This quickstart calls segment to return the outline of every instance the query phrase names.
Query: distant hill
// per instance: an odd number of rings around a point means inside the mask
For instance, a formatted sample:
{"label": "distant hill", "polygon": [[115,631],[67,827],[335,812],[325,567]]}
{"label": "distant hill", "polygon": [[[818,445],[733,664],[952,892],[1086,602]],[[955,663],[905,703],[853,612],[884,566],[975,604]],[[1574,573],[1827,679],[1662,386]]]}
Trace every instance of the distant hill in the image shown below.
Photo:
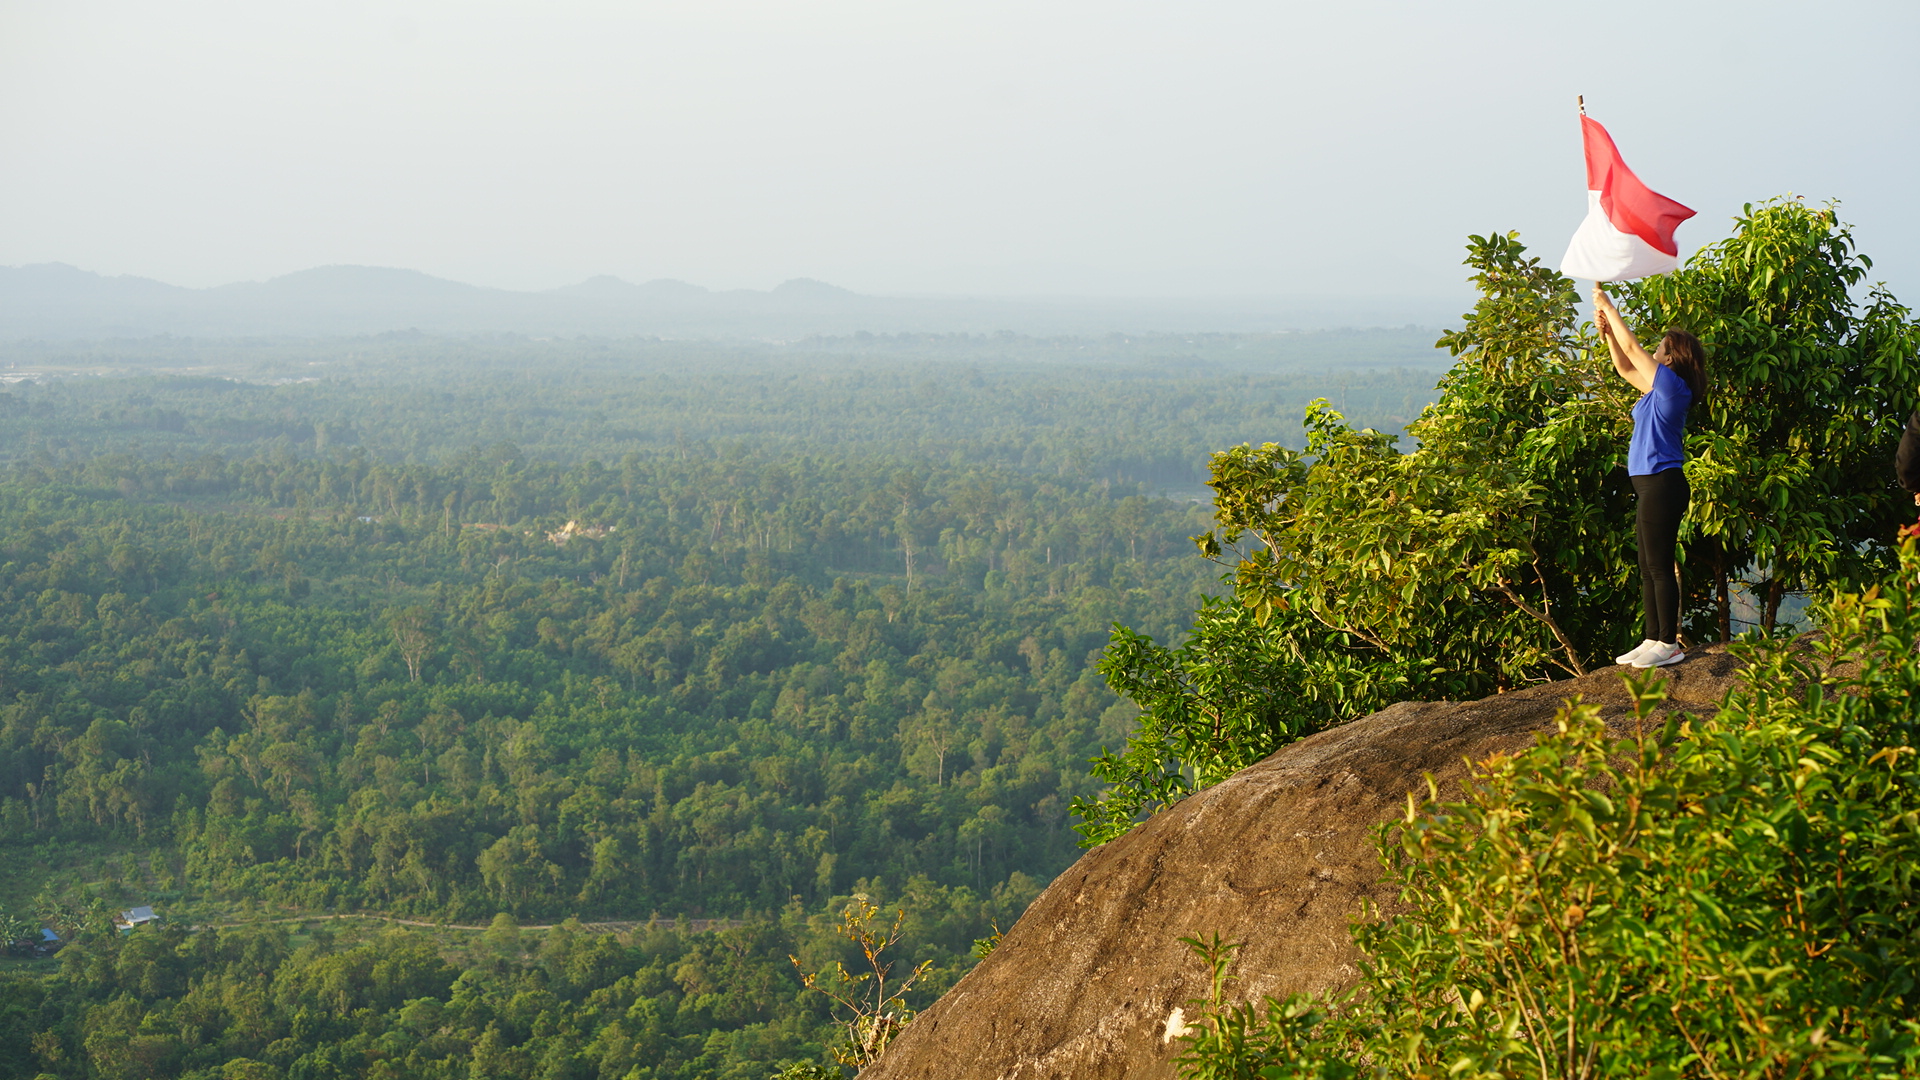
{"label": "distant hill", "polygon": [[469,302],[507,293],[446,280],[412,270],[348,265],[334,265],[299,271],[259,283],[232,284],[208,291],[223,297],[255,296],[280,298],[293,303],[307,302],[323,298],[358,303]]}
{"label": "distant hill", "polygon": [[791,340],[812,335],[907,332],[1069,334],[1164,331],[1255,331],[1441,323],[1456,317],[1464,304],[1439,298],[1303,298],[1249,301],[1044,299],[870,296],[809,278],[790,279],[771,290],[712,290],[673,279],[634,284],[604,274],[564,288],[536,292],[483,288],[405,269],[343,265],[312,268],[267,280],[194,290],[133,276],[107,277],[61,263],[0,268],[0,340],[175,336],[325,336],[413,329],[437,333],[500,333]]}
{"label": "distant hill", "polygon": [[703,287],[672,279],[660,279],[637,285],[610,275],[598,275],[576,285],[564,287],[552,291],[554,296],[605,300],[619,302],[667,301],[674,300],[689,301],[710,296],[711,292]]}

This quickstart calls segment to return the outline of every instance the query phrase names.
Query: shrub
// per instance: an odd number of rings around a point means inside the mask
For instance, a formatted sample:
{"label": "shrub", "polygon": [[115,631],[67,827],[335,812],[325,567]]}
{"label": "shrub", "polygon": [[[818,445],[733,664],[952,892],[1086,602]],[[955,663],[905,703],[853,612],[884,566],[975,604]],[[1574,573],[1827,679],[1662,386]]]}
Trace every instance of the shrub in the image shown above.
{"label": "shrub", "polygon": [[1190,1037],[1182,1063],[1188,1078],[1403,1076],[1480,1077],[1910,1075],[1920,1068],[1920,896],[1920,755],[1914,747],[1920,555],[1909,538],[1890,581],[1824,605],[1825,635],[1809,647],[1759,637],[1739,647],[1749,664],[1745,681],[1710,718],[1676,715],[1650,731],[1663,691],[1656,677],[1633,683],[1641,735],[1614,742],[1594,708],[1571,701],[1530,750],[1482,762],[1462,799],[1418,805],[1379,832],[1380,852],[1408,910],[1392,918],[1364,917],[1353,933],[1366,959],[1360,984],[1346,995],[1229,1007],[1217,989]]}
{"label": "shrub", "polygon": [[[1304,735],[1404,699],[1467,698],[1564,674],[1583,675],[1640,637],[1631,484],[1624,467],[1634,395],[1579,317],[1574,282],[1544,264],[1510,234],[1469,237],[1467,261],[1480,299],[1438,343],[1456,358],[1433,403],[1406,429],[1418,447],[1404,452],[1389,433],[1354,428],[1322,400],[1307,408],[1305,447],[1239,445],[1211,457],[1216,528],[1196,538],[1204,556],[1233,565],[1233,601],[1252,617],[1236,618],[1216,604],[1202,609],[1178,651],[1117,627],[1101,669],[1112,687],[1142,708],[1141,725],[1121,751],[1096,758],[1094,775],[1109,788],[1074,805],[1086,844],[1105,842],[1153,812]],[[1748,209],[1731,234],[1672,273],[1615,287],[1634,329],[1651,338],[1670,325],[1692,326],[1710,350],[1713,390],[1688,419],[1688,474],[1695,500],[1680,537],[1686,632],[1697,641],[1730,636],[1732,587],[1752,587],[1770,631],[1789,592],[1859,587],[1893,565],[1886,538],[1903,503],[1887,470],[1920,373],[1920,327],[1883,287],[1855,296],[1870,266],[1834,213],[1787,199]]]}

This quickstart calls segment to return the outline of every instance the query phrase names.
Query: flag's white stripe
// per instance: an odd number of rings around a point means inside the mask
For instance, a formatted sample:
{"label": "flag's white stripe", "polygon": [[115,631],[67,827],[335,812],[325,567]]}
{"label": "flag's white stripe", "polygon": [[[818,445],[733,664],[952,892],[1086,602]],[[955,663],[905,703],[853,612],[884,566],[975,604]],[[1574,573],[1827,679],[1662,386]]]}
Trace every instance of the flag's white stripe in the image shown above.
{"label": "flag's white stripe", "polygon": [[1561,272],[1571,277],[1599,281],[1623,280],[1667,272],[1677,267],[1678,257],[1661,252],[1636,235],[1620,231],[1611,222],[1601,204],[1601,192],[1589,190],[1588,194],[1589,212],[1573,237],[1561,264]]}

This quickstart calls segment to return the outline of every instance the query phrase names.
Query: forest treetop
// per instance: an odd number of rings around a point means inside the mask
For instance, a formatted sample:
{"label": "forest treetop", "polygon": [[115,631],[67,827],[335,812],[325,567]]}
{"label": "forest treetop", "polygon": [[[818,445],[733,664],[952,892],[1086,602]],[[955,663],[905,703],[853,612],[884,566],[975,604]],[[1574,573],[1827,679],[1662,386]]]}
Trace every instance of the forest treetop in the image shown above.
{"label": "forest treetop", "polygon": [[1197,493],[1207,452],[1236,442],[1299,442],[1305,403],[1322,396],[1386,429],[1396,429],[1424,406],[1441,368],[1430,330],[1339,333],[1038,339],[1013,336],[903,336],[815,340],[783,345],[729,345],[695,342],[438,338],[421,335],[265,343],[150,340],[83,347],[21,346],[7,351],[13,371],[42,377],[0,392],[0,452],[17,461],[63,460],[121,450],[145,456],[314,454],[357,447],[388,461],[442,462],[505,442],[532,459],[615,462],[629,454],[778,456],[821,452],[995,465],[1084,479],[1146,482]]}

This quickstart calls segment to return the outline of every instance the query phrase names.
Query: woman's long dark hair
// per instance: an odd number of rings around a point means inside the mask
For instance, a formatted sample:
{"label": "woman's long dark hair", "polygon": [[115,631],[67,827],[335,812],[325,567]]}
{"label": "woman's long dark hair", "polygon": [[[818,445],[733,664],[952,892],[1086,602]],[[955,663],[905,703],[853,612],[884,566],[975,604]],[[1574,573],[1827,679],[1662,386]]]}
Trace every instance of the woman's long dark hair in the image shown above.
{"label": "woman's long dark hair", "polygon": [[1661,343],[1665,345],[1669,367],[1686,382],[1692,394],[1691,406],[1704,403],[1708,387],[1705,349],[1695,335],[1683,329],[1671,328],[1665,334]]}

